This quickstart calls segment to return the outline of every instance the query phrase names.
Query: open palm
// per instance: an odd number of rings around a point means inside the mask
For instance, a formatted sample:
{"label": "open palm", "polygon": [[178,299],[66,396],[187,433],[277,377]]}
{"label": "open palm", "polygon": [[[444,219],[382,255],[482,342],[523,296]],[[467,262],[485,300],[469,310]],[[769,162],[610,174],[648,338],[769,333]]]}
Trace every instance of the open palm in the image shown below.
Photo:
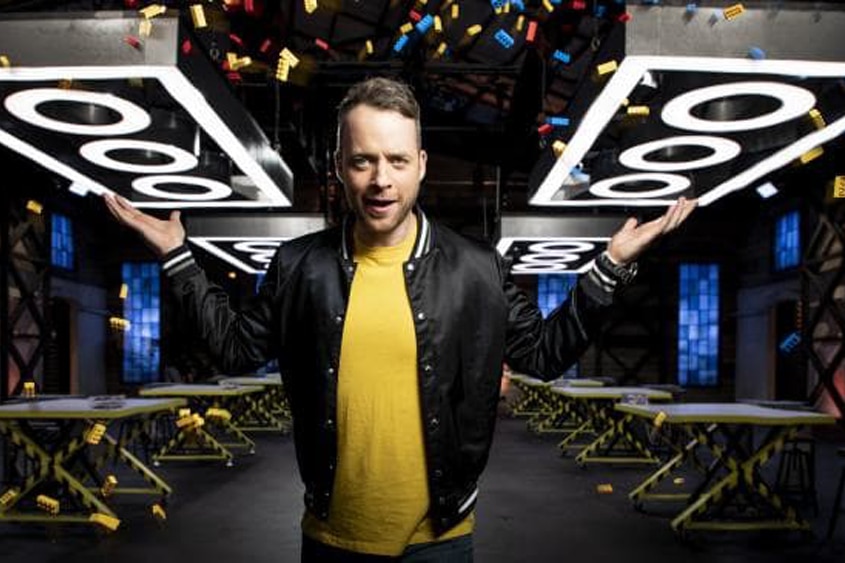
{"label": "open palm", "polygon": [[690,200],[682,197],[670,207],[665,214],[653,220],[641,224],[634,218],[629,218],[622,227],[612,237],[608,245],[608,253],[613,261],[620,264],[627,264],[634,261],[658,238],[676,229],[686,220],[697,204],[697,200]]}
{"label": "open palm", "polygon": [[123,197],[112,194],[105,194],[103,197],[110,212],[118,221],[139,233],[143,238],[146,244],[160,257],[183,244],[185,239],[185,231],[181,223],[179,211],[172,211],[168,220],[158,219],[139,210]]}

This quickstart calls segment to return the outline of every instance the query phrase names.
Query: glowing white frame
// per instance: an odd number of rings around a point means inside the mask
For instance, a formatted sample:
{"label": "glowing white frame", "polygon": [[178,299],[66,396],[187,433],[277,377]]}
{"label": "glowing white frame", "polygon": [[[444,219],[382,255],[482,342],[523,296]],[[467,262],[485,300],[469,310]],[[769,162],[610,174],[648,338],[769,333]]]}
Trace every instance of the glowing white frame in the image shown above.
{"label": "glowing white frame", "polygon": [[[207,102],[204,95],[176,68],[168,66],[142,65],[116,65],[99,67],[89,66],[37,67],[16,66],[9,68],[0,67],[0,81],[23,82],[56,81],[69,79],[80,80],[124,80],[129,78],[158,80],[167,91],[228,156],[242,172],[250,178],[257,188],[268,199],[256,201],[233,201],[213,202],[179,201],[178,208],[264,208],[270,206],[290,207],[292,203]],[[0,129],[0,143],[71,181],[70,191],[79,195],[115,193],[110,189],[30,144]],[[174,202],[131,202],[139,208],[174,208]],[[283,160],[281,164],[291,178],[293,174]]]}
{"label": "glowing white frame", "polygon": [[[628,56],[623,61],[608,83],[587,111],[574,135],[529,202],[529,205],[559,207],[631,206],[669,206],[676,199],[638,199],[634,198],[604,199],[593,198],[576,200],[554,199],[573,169],[579,164],[621,106],[623,102],[648,71],[682,71],[753,75],[757,74],[840,79],[845,75],[845,63],[816,61],[724,58],[714,57],[684,57]],[[698,205],[706,206],[733,192],[744,189],[766,175],[788,164],[814,148],[837,137],[845,132],[845,116],[829,124],[823,129],[812,132],[702,194],[698,198]]]}
{"label": "glowing white frame", "polygon": [[292,239],[294,237],[266,237],[210,236],[205,237],[195,236],[189,236],[188,240],[231,265],[250,275],[255,275],[265,273],[265,270],[256,269],[251,265],[224,251],[214,244],[217,242],[276,242],[280,245]]}
{"label": "glowing white frame", "polygon": [[[502,257],[506,256],[508,251],[514,243],[586,243],[594,243],[594,248],[600,252],[602,243],[606,244],[610,239],[610,237],[559,237],[545,236],[543,237],[503,237],[497,242],[496,249]],[[592,259],[586,261],[579,269],[561,269],[545,271],[520,271],[512,267],[510,272],[514,275],[562,274],[578,274],[586,272],[591,268],[594,261]],[[513,266],[517,265],[521,262],[515,262]]]}

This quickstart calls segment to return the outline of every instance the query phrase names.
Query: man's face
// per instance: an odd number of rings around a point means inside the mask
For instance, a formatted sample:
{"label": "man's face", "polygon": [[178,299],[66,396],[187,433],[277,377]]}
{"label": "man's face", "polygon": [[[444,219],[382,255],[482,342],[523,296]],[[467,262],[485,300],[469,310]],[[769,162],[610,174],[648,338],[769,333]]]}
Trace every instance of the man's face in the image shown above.
{"label": "man's face", "polygon": [[373,246],[393,246],[400,243],[414,224],[412,209],[416,201],[421,181],[425,175],[427,154],[418,146],[416,122],[394,111],[376,109],[367,105],[358,105],[346,114],[336,159],[337,174],[344,185],[348,203],[357,217],[356,232],[366,245]]}

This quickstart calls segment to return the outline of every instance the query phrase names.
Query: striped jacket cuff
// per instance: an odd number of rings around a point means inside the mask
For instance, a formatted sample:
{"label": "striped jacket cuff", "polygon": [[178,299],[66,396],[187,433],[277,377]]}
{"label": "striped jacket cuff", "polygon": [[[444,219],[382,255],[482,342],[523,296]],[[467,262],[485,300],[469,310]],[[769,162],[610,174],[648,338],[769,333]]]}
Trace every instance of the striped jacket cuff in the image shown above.
{"label": "striped jacket cuff", "polygon": [[196,264],[195,260],[190,249],[186,243],[167,253],[161,260],[162,268],[163,273],[168,277],[172,277]]}
{"label": "striped jacket cuff", "polygon": [[605,251],[594,262],[591,268],[586,274],[584,290],[592,297],[603,304],[609,304],[612,300],[613,294],[619,287],[627,285],[632,281],[637,271],[636,263],[625,266],[614,264]]}

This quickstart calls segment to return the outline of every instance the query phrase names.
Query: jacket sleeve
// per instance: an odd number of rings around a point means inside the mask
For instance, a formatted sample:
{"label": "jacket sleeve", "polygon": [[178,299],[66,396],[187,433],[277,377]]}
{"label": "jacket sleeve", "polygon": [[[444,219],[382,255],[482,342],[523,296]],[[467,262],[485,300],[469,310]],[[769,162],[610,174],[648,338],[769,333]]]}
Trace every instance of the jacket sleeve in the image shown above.
{"label": "jacket sleeve", "polygon": [[631,279],[622,280],[614,271],[607,267],[607,258],[596,260],[588,272],[582,274],[564,302],[544,319],[536,303],[506,278],[504,291],[508,302],[508,317],[505,358],[511,368],[544,380],[549,380],[559,377],[584,353],[599,331],[608,310],[612,304],[615,291]]}
{"label": "jacket sleeve", "polygon": [[205,342],[219,367],[228,373],[237,373],[257,368],[271,359],[271,346],[274,321],[273,304],[278,278],[274,260],[257,295],[238,311],[232,309],[228,296],[222,288],[210,282],[205,273],[196,262],[189,247],[184,245],[167,254],[162,260],[162,270],[169,284],[176,303],[177,313],[187,326],[196,331],[200,339]]}

